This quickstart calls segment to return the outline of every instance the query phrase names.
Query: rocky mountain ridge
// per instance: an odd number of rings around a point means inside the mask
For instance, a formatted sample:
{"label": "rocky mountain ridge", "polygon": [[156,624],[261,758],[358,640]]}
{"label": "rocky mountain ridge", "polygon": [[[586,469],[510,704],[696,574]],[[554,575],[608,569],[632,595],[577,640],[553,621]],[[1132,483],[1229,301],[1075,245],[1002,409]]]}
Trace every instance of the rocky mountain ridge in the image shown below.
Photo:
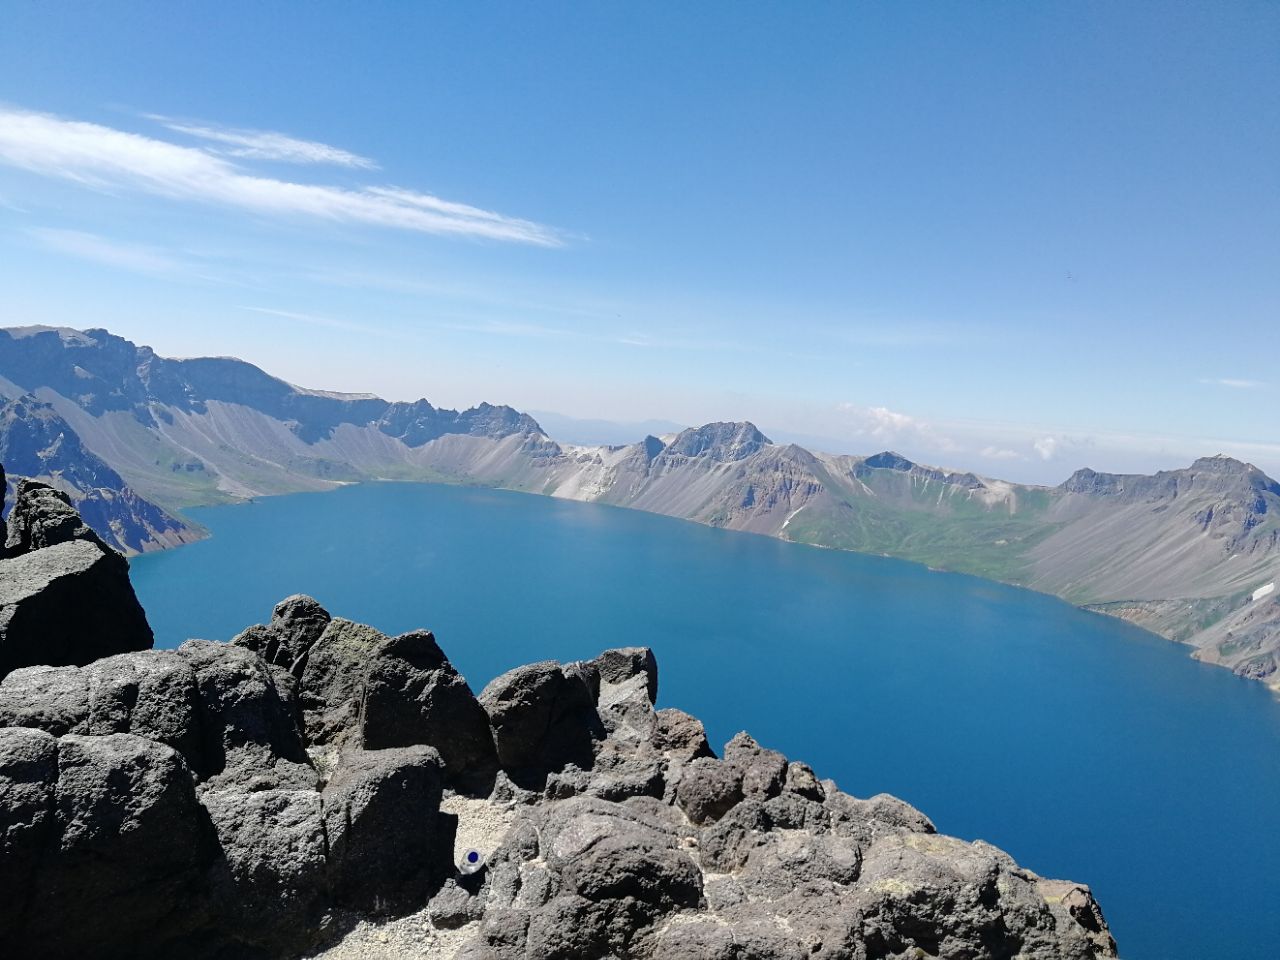
{"label": "rocky mountain ridge", "polygon": [[[121,493],[112,503],[133,505],[135,515],[282,492],[328,489],[339,483],[377,479],[462,482],[623,506],[816,545],[886,555],[1026,586],[1135,623],[1193,647],[1197,657],[1280,687],[1280,594],[1257,592],[1280,579],[1280,485],[1252,466],[1224,457],[1201,458],[1188,468],[1142,477],[1079,471],[1057,488],[1036,487],[922,465],[889,451],[865,457],[828,455],[791,444],[775,444],[750,423],[714,423],[621,446],[577,446],[554,442],[530,416],[486,404],[461,412],[437,409],[425,400],[404,403],[297,388],[233,358],[169,360],[103,330],[17,328],[0,332],[0,395],[46,404],[61,418],[60,433],[117,473],[133,498]],[[157,521],[138,525],[149,538],[113,538],[118,547],[145,549],[187,536]],[[111,516],[99,523],[85,498],[85,511],[99,530],[113,529]]]}
{"label": "rocky mountain ridge", "polygon": [[[114,621],[134,598],[128,581],[75,580],[68,594],[52,565],[28,595],[61,590],[61,605],[91,612],[76,654],[38,645],[24,647],[0,681],[0,924],[7,951],[34,958],[238,958],[431,956],[440,960],[805,960],[897,960],[925,955],[1013,960],[1090,960],[1117,956],[1103,913],[1085,885],[1040,878],[989,844],[942,837],[923,814],[889,795],[860,800],[741,732],[716,757],[698,720],[676,708],[658,709],[658,661],[648,648],[613,649],[582,663],[532,663],[496,677],[476,696],[427,630],[387,637],[372,627],[333,617],[311,598],[294,595],[228,643],[191,639],[175,650],[152,650],[146,623]],[[99,547],[57,491],[26,484],[16,508],[24,556],[60,560],[66,547]],[[14,652],[12,602],[0,597],[0,650]]]}
{"label": "rocky mountain ridge", "polygon": [[385,401],[371,395],[343,394],[295,387],[235,358],[167,359],[104,330],[26,327],[0,331],[0,395],[13,399],[29,394],[56,410],[85,448],[112,466],[140,496],[166,510],[285,492],[326,489],[336,483],[378,478],[429,479],[467,466],[466,457],[489,454],[484,443],[454,445],[458,456],[434,441],[465,437],[478,441],[520,438],[507,452],[531,451],[548,442],[535,421],[509,407],[484,404],[465,411],[438,409],[424,399],[411,403]]}
{"label": "rocky mountain ridge", "polygon": [[200,531],[137,495],[114,470],[84,447],[78,436],[53,408],[28,394],[12,400],[0,401],[0,461],[9,465],[11,494],[16,492],[16,483],[23,477],[44,482],[66,493],[88,524],[117,549],[128,554],[180,545],[198,538]]}

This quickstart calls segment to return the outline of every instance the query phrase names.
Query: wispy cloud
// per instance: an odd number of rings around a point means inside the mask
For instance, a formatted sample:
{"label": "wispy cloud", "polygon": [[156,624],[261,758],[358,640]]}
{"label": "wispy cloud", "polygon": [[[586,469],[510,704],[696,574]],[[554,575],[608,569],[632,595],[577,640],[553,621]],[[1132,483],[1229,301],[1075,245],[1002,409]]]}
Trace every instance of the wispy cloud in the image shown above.
{"label": "wispy cloud", "polygon": [[149,113],[146,118],[157,121],[170,130],[220,145],[215,152],[233,157],[303,164],[323,164],[371,170],[378,170],[378,164],[372,159],[323,143],[295,138],[281,132],[233,128],[204,123],[188,122]]}
{"label": "wispy cloud", "polygon": [[547,226],[420,194],[411,194],[389,187],[350,189],[338,186],[307,184],[254,175],[227,159],[203,150],[102,126],[0,105],[0,163],[98,189],[130,189],[172,199],[204,202],[250,211],[257,214],[298,217],[408,230],[423,233],[498,240],[545,246],[562,246],[562,234]]}
{"label": "wispy cloud", "polygon": [[967,343],[986,338],[986,333],[975,328],[966,329],[929,323],[886,321],[881,323],[861,323],[839,327],[833,331],[835,338],[847,344],[860,347],[909,348],[941,347]]}
{"label": "wispy cloud", "polygon": [[156,248],[119,241],[82,231],[47,228],[33,228],[25,232],[45,248],[81,259],[145,275],[170,277],[195,275],[192,265]]}
{"label": "wispy cloud", "polygon": [[1247,390],[1260,389],[1267,386],[1265,382],[1248,379],[1225,378],[1201,378],[1199,382],[1203,384],[1226,387],[1232,389]]}
{"label": "wispy cloud", "polygon": [[242,310],[299,322],[324,328],[345,330],[367,334],[379,332],[372,328],[365,325],[344,320],[301,312],[255,306],[241,306]]}
{"label": "wispy cloud", "polygon": [[435,321],[433,325],[442,328],[505,337],[538,338],[581,338],[586,336],[571,330],[534,323],[491,319],[478,319],[473,321]]}
{"label": "wispy cloud", "polygon": [[1006,461],[1024,459],[1023,455],[1009,449],[988,445],[979,451],[980,455],[986,459]]}

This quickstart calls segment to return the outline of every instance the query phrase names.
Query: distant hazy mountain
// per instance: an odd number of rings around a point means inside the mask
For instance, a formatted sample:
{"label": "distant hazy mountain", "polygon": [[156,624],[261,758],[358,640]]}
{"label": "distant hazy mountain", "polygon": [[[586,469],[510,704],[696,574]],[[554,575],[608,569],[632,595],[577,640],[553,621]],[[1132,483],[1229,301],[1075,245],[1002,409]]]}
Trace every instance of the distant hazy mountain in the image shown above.
{"label": "distant hazy mountain", "polygon": [[475,469],[500,482],[502,470],[468,462],[471,455],[497,462],[521,462],[517,453],[554,448],[531,418],[510,408],[484,405],[462,412],[438,409],[426,401],[393,403],[368,395],[338,394],[295,387],[247,363],[231,358],[166,359],[102,330],[79,331],[31,327],[0,332],[0,394],[14,397],[29,393],[53,407],[89,450],[108,462],[138,493],[167,510],[289,491],[326,489],[337,482],[377,478],[455,477]]}
{"label": "distant hazy mountain", "polygon": [[577,445],[607,446],[631,444],[649,435],[660,436],[679,432],[685,425],[663,420],[621,421],[576,418],[553,412],[530,410],[529,415],[534,417],[548,436],[558,442]]}
{"label": "distant hazy mountain", "polygon": [[273,493],[323,489],[340,482],[381,478],[466,482],[630,507],[805,543],[889,555],[1031,587],[1131,621],[1197,648],[1196,656],[1279,686],[1280,594],[1271,585],[1280,579],[1280,485],[1252,466],[1224,457],[1203,458],[1189,467],[1145,477],[1079,471],[1059,487],[1030,486],[925,466],[888,451],[870,456],[832,455],[772,441],[750,423],[717,423],[619,445],[556,443],[529,415],[486,404],[462,412],[436,409],[427,400],[395,404],[369,395],[335,394],[295,387],[241,361],[227,358],[169,360],[101,330],[22,328],[0,332],[0,395],[18,398],[31,393],[59,419],[57,430],[68,450],[78,442],[105,470],[119,472],[119,485],[82,483],[83,488],[131,490],[166,510]]}

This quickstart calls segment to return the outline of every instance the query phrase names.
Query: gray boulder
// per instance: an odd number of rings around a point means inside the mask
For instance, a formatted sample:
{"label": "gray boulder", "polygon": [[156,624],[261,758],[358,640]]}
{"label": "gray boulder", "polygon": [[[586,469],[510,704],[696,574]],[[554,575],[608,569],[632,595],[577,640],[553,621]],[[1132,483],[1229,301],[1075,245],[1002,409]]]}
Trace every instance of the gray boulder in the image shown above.
{"label": "gray boulder", "polygon": [[741,770],[744,795],[764,799],[778,795],[785,785],[788,771],[788,761],[781,753],[763,748],[745,732],[739,732],[724,747],[724,760]]}
{"label": "gray boulder", "polygon": [[608,800],[617,801],[644,796],[659,798],[665,793],[667,766],[653,748],[635,748],[607,740],[597,752],[595,765],[582,792]]}
{"label": "gray boulder", "polygon": [[31,666],[14,670],[0,680],[0,727],[23,727],[41,730],[56,737],[69,733],[86,733],[89,713],[89,689],[88,678],[82,669],[74,666]]}
{"label": "gray boulder", "polygon": [[0,726],[33,727],[57,736],[69,733],[93,735],[132,733],[172,747],[180,752],[190,767],[202,769],[198,690],[193,669],[173,651],[142,651],[103,658],[84,667],[28,667],[13,671],[0,682]]}
{"label": "gray boulder", "polygon": [[109,550],[95,531],[85,523],[67,495],[42,482],[23,478],[18,484],[13,508],[9,516],[5,548],[7,553],[13,556],[76,540],[85,540]]}
{"label": "gray boulder", "polygon": [[657,691],[657,663],[652,651],[647,648],[622,648],[606,651],[585,665],[591,676],[598,678],[598,689],[596,693],[596,709],[608,737],[615,742],[649,746],[653,742],[658,721],[654,708]]}
{"label": "gray boulder", "polygon": [[566,672],[555,662],[547,661],[517,668],[491,681],[480,694],[479,701],[488,715],[499,762],[514,778],[541,783],[549,772],[561,770],[570,763],[587,770],[593,765],[594,744],[605,735],[595,708],[595,698],[589,676],[577,671]]}
{"label": "gray boulder", "polygon": [[881,837],[865,851],[860,882],[850,903],[861,917],[865,941],[886,952],[921,950],[937,956],[973,956],[980,947],[987,956],[1090,957],[1094,948],[1083,930],[1061,929],[1032,874],[1018,868],[1004,853],[982,842],[969,843],[944,836],[897,833]]}
{"label": "gray boulder", "polygon": [[785,782],[785,787],[787,791],[809,800],[821,802],[825,799],[826,791],[814,772],[808,765],[798,761],[794,761],[788,764]]}
{"label": "gray boulder", "polygon": [[214,855],[213,836],[196,800],[192,778],[180,756],[169,747],[127,733],[102,736],[65,735],[57,743],[58,776],[53,801],[55,828],[44,849],[23,922],[7,945],[17,956],[122,956],[184,934],[209,919],[204,874]]}
{"label": "gray boulder", "polygon": [[54,737],[40,730],[0,727],[0,862],[4,867],[0,872],[0,931],[18,931],[24,922],[31,897],[35,894],[36,872],[44,856],[54,845],[57,834],[55,803],[58,772],[57,743]]}
{"label": "gray boulder", "polygon": [[530,807],[527,818],[512,826],[505,844],[490,859],[488,894],[475,957],[642,957],[631,949],[640,933],[681,910],[696,909],[702,902],[702,875],[687,849],[689,839],[670,807],[655,799],[632,800],[621,804],[585,797]]}
{"label": "gray boulder", "polygon": [[566,888],[591,901],[632,900],[651,908],[657,913],[668,912],[684,907],[697,908],[702,895],[702,875],[692,860],[685,852],[664,844],[648,843],[626,832],[600,839],[585,855],[573,862],[565,874]]}
{"label": "gray boulder", "polygon": [[337,618],[331,621],[310,648],[302,671],[300,692],[307,742],[312,745],[332,745],[355,744],[359,738],[359,714],[365,668],[377,647],[388,638],[372,627]]}
{"label": "gray boulder", "polygon": [[233,639],[232,644],[250,649],[262,656],[268,663],[286,669],[296,677],[301,678],[310,648],[320,637],[333,618],[314,598],[296,593],[275,605],[270,624],[251,626]]}
{"label": "gray boulder", "polygon": [[710,758],[697,758],[686,766],[676,787],[676,799],[680,807],[694,824],[701,825],[717,821],[744,798],[743,775],[740,768],[727,762]]}
{"label": "gray boulder", "polygon": [[417,907],[426,901],[431,889],[442,881],[442,865],[448,859],[436,855],[439,842],[437,823],[443,780],[443,767],[438,752],[424,746],[345,753],[323,793],[331,892],[336,904],[366,913],[381,914]]}
{"label": "gray boulder", "polygon": [[233,789],[203,791],[200,800],[214,825],[221,854],[210,873],[222,921],[228,925],[224,935],[277,953],[292,952],[315,941],[327,902],[328,868],[325,824],[320,795],[313,790],[272,789],[250,792]]}
{"label": "gray boulder", "polygon": [[631,647],[606,650],[592,661],[600,678],[600,683],[619,684],[624,683],[636,677],[642,678],[645,693],[650,704],[656,703],[658,691],[658,671],[656,659],[651,649],[646,647]]}
{"label": "gray boulder", "polygon": [[427,909],[428,916],[434,926],[441,929],[452,930],[481,919],[484,915],[484,900],[463,887],[455,879],[449,879],[432,898]]}
{"label": "gray boulder", "polygon": [[200,762],[200,700],[196,674],[189,663],[171,651],[149,650],[106,658],[89,664],[82,671],[88,682],[89,708],[85,732],[94,735],[128,732],[174,747],[193,768]]}
{"label": "gray boulder", "polygon": [[282,697],[270,667],[255,653],[227,644],[190,639],[176,651],[194,673],[199,696],[201,737],[197,773],[210,789],[316,789],[317,780],[286,699]]}
{"label": "gray boulder", "polygon": [[151,648],[154,637],[129,581],[127,562],[119,555],[91,539],[71,539],[0,561],[0,677],[19,667],[34,665],[82,665],[108,655]]}
{"label": "gray boulder", "polygon": [[653,737],[653,744],[656,749],[670,756],[690,760],[702,757],[710,757],[714,755],[709,745],[704,728],[701,722],[684,711],[674,708],[667,708],[656,712],[656,724]]}
{"label": "gray boulder", "polygon": [[381,642],[373,651],[364,673],[359,725],[362,745],[369,750],[425,744],[434,748],[442,758],[449,781],[456,782],[465,775],[492,772],[498,763],[487,715],[463,677],[454,669],[428,631],[415,631]]}

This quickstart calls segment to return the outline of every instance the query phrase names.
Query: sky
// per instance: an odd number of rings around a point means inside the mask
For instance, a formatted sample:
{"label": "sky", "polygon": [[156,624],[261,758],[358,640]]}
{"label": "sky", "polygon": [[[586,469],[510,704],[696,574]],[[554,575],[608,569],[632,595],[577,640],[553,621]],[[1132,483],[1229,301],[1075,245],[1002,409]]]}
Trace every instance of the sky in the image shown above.
{"label": "sky", "polygon": [[596,420],[699,422],[750,419],[769,432],[836,452],[900,451],[919,460],[1017,480],[1058,483],[1077,467],[1150,471],[1224,451],[1280,475],[1280,3],[779,3],[157,4],[7,1],[0,13],[0,325],[103,327],[169,356],[236,355],[299,385],[466,407],[484,401]]}

